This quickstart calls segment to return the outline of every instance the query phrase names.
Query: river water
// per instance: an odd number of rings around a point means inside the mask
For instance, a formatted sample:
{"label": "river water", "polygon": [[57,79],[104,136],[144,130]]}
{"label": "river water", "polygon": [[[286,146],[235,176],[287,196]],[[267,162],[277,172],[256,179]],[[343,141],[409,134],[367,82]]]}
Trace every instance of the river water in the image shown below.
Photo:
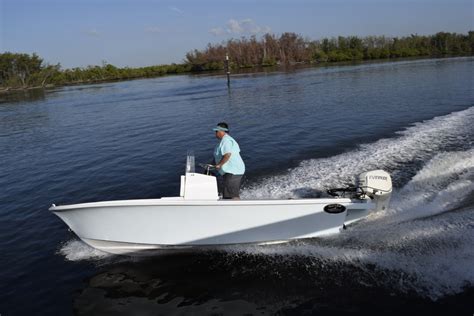
{"label": "river water", "polygon": [[[320,312],[350,312],[371,311],[395,313],[406,312],[474,312],[474,58],[451,58],[377,63],[297,69],[287,71],[234,75],[229,90],[222,75],[184,75],[86,86],[64,87],[53,91],[0,96],[0,299],[0,315],[48,314],[113,315],[200,314],[312,314]],[[391,208],[372,215],[338,235],[278,245],[230,247],[224,250],[175,255],[171,254],[142,259],[109,255],[93,249],[83,243],[48,209],[49,205],[120,199],[152,198],[179,194],[179,175],[183,172],[186,152],[193,149],[198,162],[209,162],[216,140],[211,129],[219,121],[227,121],[241,148],[248,171],[242,191],[242,198],[300,198],[317,196],[317,192],[352,181],[358,173],[372,169],[386,169],[395,180]]]}

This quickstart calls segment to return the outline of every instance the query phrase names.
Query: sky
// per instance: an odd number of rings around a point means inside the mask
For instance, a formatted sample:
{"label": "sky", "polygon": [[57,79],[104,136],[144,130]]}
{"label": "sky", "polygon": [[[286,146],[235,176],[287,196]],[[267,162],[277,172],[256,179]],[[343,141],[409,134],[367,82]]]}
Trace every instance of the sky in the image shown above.
{"label": "sky", "polygon": [[100,65],[105,62],[122,67],[135,67],[183,62],[186,53],[194,49],[204,49],[208,43],[219,43],[228,39],[254,35],[258,37],[267,32],[278,35],[284,32],[294,32],[313,40],[334,36],[365,35],[406,36],[411,34],[428,35],[441,31],[463,33],[474,30],[474,0],[292,0],[260,0],[220,1],[198,0],[193,1],[123,0],[0,0],[0,52],[36,53],[47,62],[53,64],[60,63],[63,68],[82,67],[89,65]]}

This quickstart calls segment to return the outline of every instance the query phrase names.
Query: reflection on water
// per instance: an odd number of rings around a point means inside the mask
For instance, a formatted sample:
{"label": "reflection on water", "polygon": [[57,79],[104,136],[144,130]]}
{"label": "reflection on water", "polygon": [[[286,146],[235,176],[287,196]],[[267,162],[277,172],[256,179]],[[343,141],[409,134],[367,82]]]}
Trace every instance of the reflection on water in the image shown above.
{"label": "reflection on water", "polygon": [[459,303],[468,302],[469,292],[454,296],[449,296],[435,302],[421,298],[413,293],[397,291],[397,283],[380,287],[380,280],[409,278],[399,271],[381,271],[369,266],[364,269],[353,269],[347,264],[326,262],[303,256],[271,256],[242,253],[231,254],[227,253],[209,252],[166,256],[137,261],[124,262],[110,265],[104,270],[87,280],[87,287],[74,298],[74,310],[79,315],[129,314],[154,315],[175,315],[179,314],[210,315],[278,315],[311,314],[323,312],[361,312],[368,309],[380,312],[394,312],[407,310],[407,304],[413,309],[428,312],[466,312],[467,306]]}
{"label": "reflection on water", "polygon": [[27,89],[23,90],[20,90],[5,92],[0,93],[0,104],[5,103],[11,103],[29,101],[35,101],[44,99],[47,92],[43,89]]}

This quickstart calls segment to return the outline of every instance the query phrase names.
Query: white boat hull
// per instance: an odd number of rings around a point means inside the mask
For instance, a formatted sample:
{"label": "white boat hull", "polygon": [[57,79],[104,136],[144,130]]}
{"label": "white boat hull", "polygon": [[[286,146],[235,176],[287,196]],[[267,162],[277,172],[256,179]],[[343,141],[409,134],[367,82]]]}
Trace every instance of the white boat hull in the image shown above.
{"label": "white boat hull", "polygon": [[[321,236],[339,232],[347,220],[353,221],[366,216],[376,205],[368,201],[341,199],[265,200],[199,200],[186,200],[179,197],[147,200],[134,200],[102,202],[60,206],[53,206],[49,209],[58,216],[85,242],[98,249],[112,253],[123,254],[159,249],[176,249],[189,247],[271,242]],[[336,214],[328,213],[323,208],[329,204],[339,204],[345,206],[346,210]]]}
{"label": "white boat hull", "polygon": [[184,249],[192,247],[213,247],[225,245],[271,243],[296,239],[309,238],[337,233],[347,224],[358,220],[366,216],[375,209],[383,209],[388,205],[391,189],[391,179],[387,173],[381,170],[362,173],[361,178],[363,192],[370,192],[372,200],[363,193],[354,196],[358,198],[335,198],[284,200],[219,200],[216,179],[213,175],[193,173],[194,156],[187,156],[186,175],[181,176],[180,196],[157,199],[139,200],[110,201],[59,206],[53,205],[50,209],[58,216],[85,242],[98,249],[117,254],[137,254],[162,249]]}

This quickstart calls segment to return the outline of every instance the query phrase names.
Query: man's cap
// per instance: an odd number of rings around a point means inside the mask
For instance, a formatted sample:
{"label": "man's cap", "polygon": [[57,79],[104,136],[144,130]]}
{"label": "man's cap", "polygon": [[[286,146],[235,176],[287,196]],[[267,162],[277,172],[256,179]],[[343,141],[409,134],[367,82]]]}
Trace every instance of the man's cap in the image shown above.
{"label": "man's cap", "polygon": [[218,126],[214,128],[213,127],[213,131],[222,131],[227,132],[229,131],[228,128],[220,127],[222,126]]}

